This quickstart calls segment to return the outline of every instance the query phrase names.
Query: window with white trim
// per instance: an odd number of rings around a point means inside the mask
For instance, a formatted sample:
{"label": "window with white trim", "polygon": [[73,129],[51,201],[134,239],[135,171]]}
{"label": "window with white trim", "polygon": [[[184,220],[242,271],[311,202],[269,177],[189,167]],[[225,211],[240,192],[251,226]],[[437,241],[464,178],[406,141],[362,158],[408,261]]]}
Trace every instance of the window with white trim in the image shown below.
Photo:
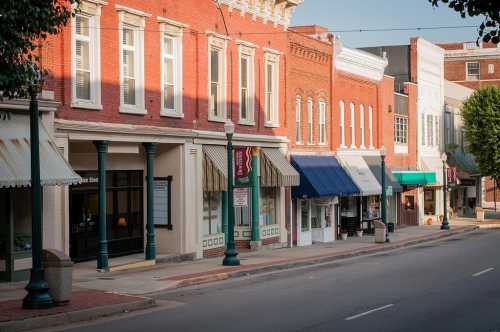
{"label": "window with white trim", "polygon": [[365,148],[365,110],[364,105],[361,104],[360,107],[360,136],[361,140],[360,145],[361,148]]}
{"label": "window with white trim", "polygon": [[143,114],[147,113],[145,106],[144,71],[144,30],[145,18],[143,17],[134,15],[128,12],[120,12],[120,27],[119,31],[120,47],[120,65],[121,69],[120,74],[121,87],[120,92],[120,112],[138,114]]}
{"label": "window with white trim", "polygon": [[403,115],[395,115],[394,122],[394,131],[395,135],[394,136],[395,142],[396,144],[407,145],[408,141],[408,117]]}
{"label": "window with white trim", "polygon": [[431,115],[427,115],[427,145],[431,147],[433,146],[434,142],[434,123],[433,116]]}
{"label": "window with white trim", "polygon": [[440,126],[440,121],[439,116],[436,115],[435,118],[435,146],[439,147],[440,145],[440,137],[441,133]]}
{"label": "window with white trim", "polygon": [[240,45],[239,50],[239,105],[240,123],[247,124],[254,124],[254,52],[254,48],[243,45]]}
{"label": "window with white trim", "polygon": [[369,148],[373,149],[374,148],[373,141],[373,110],[372,106],[369,106],[368,110],[369,112]]}
{"label": "window with white trim", "polygon": [[99,34],[100,18],[100,7],[94,4],[83,1],[81,5],[81,11],[72,19],[72,50],[73,54],[72,59],[72,106],[75,107],[98,109],[102,109],[101,100],[100,61],[100,38]]}
{"label": "window with white trim", "polygon": [[226,51],[227,45],[226,40],[213,35],[209,35],[209,66],[208,70],[209,76],[209,120],[214,121],[220,121],[224,122],[226,118]]}
{"label": "window with white trim", "polygon": [[307,103],[307,143],[309,144],[313,144],[313,100],[310,98],[308,98]]}
{"label": "window with white trim", "polygon": [[339,103],[340,123],[340,135],[341,147],[345,147],[345,105],[343,101],[340,101]]}
{"label": "window with white trim", "polygon": [[279,89],[278,82],[279,76],[278,72],[279,60],[279,55],[275,53],[266,51],[265,54],[265,125],[275,127],[279,125],[278,111],[278,93]]}
{"label": "window with white trim", "polygon": [[203,191],[203,235],[206,236],[218,234],[222,233],[222,196],[221,192],[213,192]]}
{"label": "window with white trim", "polygon": [[488,74],[494,74],[495,70],[495,65],[493,64],[488,64]]}
{"label": "window with white trim", "polygon": [[162,61],[161,65],[162,71],[162,89],[161,93],[162,99],[161,115],[166,116],[179,117],[183,117],[182,104],[182,73],[183,69],[182,60],[182,28],[164,23],[161,26],[161,47]]}
{"label": "window with white trim", "polygon": [[479,62],[475,61],[476,62],[466,62],[466,79],[469,80],[479,80],[480,78],[480,66]]}
{"label": "window with white trim", "polygon": [[350,147],[352,148],[356,148],[355,129],[355,107],[354,103],[350,103],[350,127],[351,139],[351,143]]}
{"label": "window with white trim", "polygon": [[325,144],[326,142],[326,103],[320,99],[319,104],[319,144]]}
{"label": "window with white trim", "polygon": [[296,134],[295,139],[296,137],[296,143],[301,143],[302,139],[302,135],[301,118],[301,98],[300,96],[296,96],[295,101],[295,120]]}

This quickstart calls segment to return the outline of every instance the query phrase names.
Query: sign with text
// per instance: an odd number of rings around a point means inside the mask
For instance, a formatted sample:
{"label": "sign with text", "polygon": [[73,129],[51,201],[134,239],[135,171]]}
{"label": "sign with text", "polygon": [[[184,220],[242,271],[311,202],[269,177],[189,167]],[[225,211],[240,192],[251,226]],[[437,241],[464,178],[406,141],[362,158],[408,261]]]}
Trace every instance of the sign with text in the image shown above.
{"label": "sign with text", "polygon": [[447,183],[452,183],[456,182],[457,178],[457,172],[456,167],[451,167],[447,168]]}
{"label": "sign with text", "polygon": [[251,162],[251,147],[238,147],[234,149],[234,169],[235,185],[242,185],[249,184],[250,180]]}
{"label": "sign with text", "polygon": [[248,189],[246,188],[234,188],[233,191],[233,203],[235,207],[248,207]]}

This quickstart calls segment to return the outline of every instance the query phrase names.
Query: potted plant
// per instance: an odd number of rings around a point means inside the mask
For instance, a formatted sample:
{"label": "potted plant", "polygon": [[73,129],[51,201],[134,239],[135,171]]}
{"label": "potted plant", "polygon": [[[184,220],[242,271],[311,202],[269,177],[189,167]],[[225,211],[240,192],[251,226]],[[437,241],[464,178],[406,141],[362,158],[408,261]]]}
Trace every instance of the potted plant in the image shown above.
{"label": "potted plant", "polygon": [[476,210],[476,217],[477,221],[484,221],[485,212],[483,208],[481,207],[477,207]]}
{"label": "potted plant", "polygon": [[360,227],[359,226],[356,230],[356,233],[357,237],[361,238],[362,236],[363,238],[363,229]]}
{"label": "potted plant", "polygon": [[347,240],[348,234],[347,230],[345,229],[341,229],[340,233],[342,241],[343,240]]}

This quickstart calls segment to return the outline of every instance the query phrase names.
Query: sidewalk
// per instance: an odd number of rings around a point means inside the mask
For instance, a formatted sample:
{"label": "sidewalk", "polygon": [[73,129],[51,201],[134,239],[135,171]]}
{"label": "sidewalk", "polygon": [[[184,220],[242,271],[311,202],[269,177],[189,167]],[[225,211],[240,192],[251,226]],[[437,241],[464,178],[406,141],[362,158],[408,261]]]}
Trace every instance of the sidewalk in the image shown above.
{"label": "sidewalk", "polygon": [[479,221],[474,218],[457,217],[453,217],[455,218],[450,219],[450,225],[455,226],[463,227],[464,226],[475,226],[482,229],[494,229],[499,228],[500,230],[500,219],[490,219],[488,218],[483,221]]}

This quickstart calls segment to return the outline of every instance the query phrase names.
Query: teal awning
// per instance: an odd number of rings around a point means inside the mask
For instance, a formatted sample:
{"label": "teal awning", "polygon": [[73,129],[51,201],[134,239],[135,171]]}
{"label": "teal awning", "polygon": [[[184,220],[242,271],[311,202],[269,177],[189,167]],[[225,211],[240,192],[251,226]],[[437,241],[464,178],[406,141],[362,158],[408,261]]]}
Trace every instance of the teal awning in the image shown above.
{"label": "teal awning", "polygon": [[401,185],[431,185],[437,183],[436,178],[436,173],[428,171],[393,171],[394,176]]}

